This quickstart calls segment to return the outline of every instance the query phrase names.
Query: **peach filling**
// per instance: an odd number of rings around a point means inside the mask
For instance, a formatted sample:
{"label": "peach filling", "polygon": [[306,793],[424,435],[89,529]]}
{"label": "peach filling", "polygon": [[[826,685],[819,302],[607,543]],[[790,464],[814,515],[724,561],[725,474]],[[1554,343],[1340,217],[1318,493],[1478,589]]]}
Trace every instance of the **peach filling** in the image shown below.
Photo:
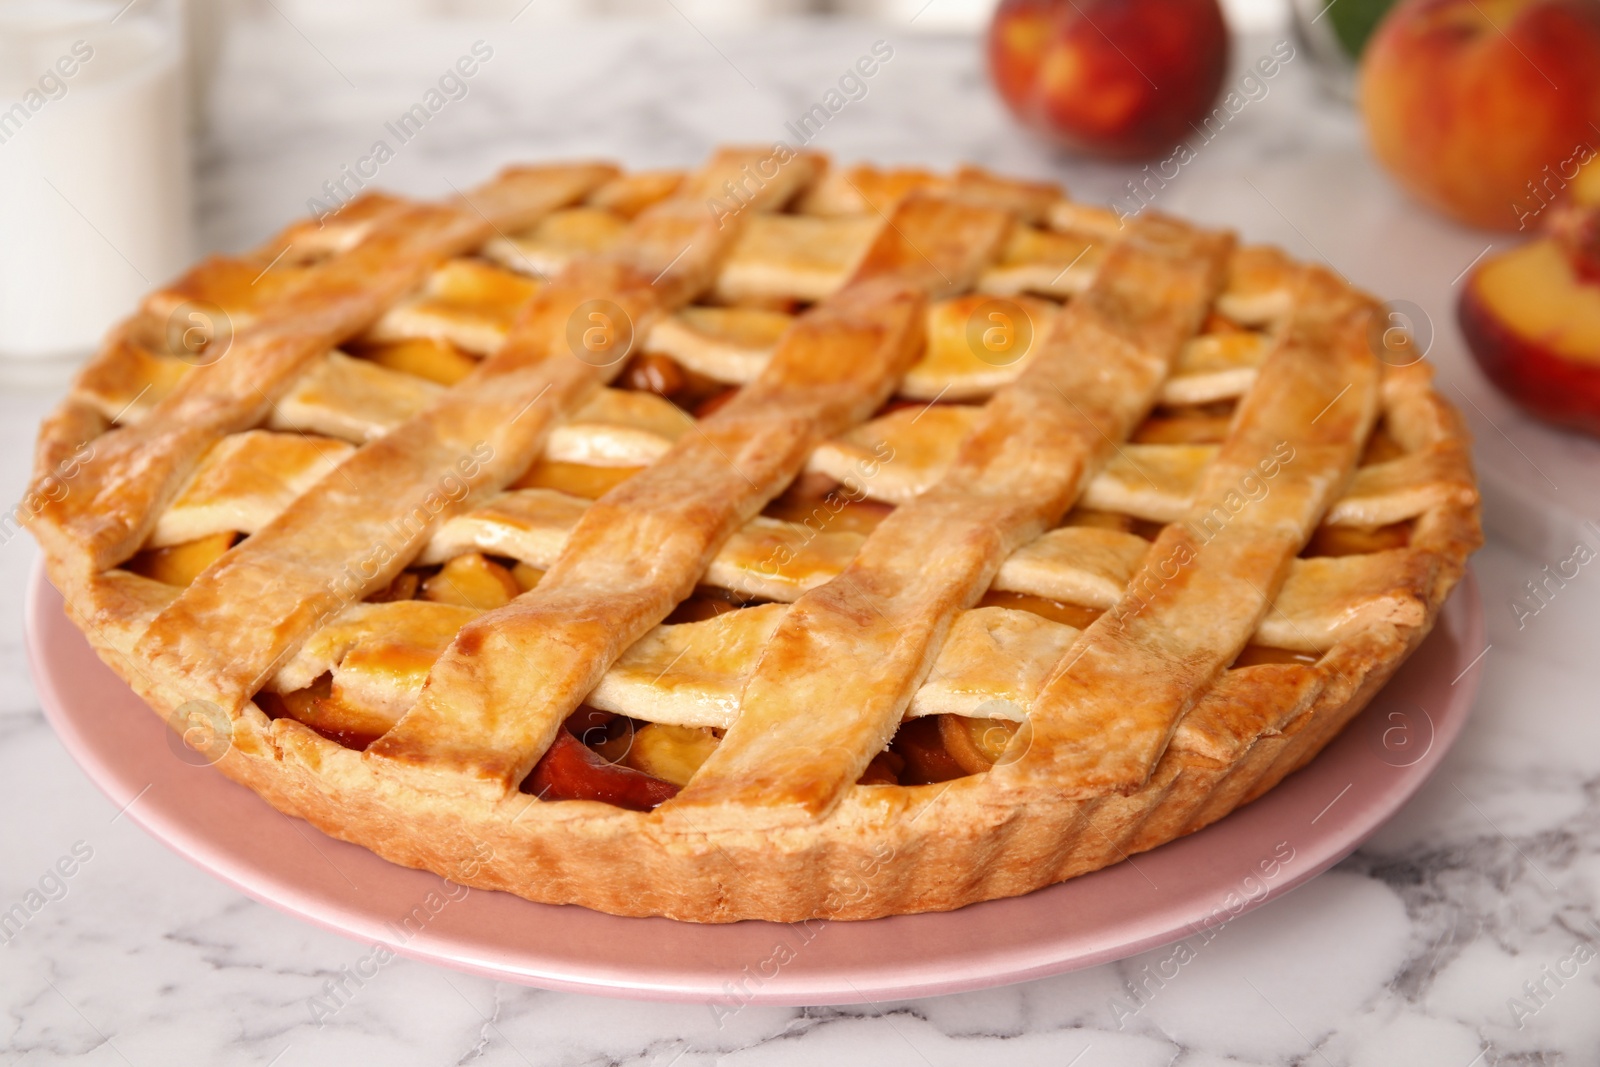
{"label": "peach filling", "polygon": [[636,811],[647,811],[676,795],[679,786],[611,759],[579,738],[591,728],[584,725],[590,718],[581,710],[568,720],[521,786],[522,791],[545,801],[593,800]]}
{"label": "peach filling", "polygon": [[1129,438],[1131,444],[1220,444],[1226,437],[1232,421],[1235,403],[1232,399],[1201,405],[1179,405],[1157,408],[1137,427]]}
{"label": "peach filling", "polygon": [[393,717],[347,700],[333,691],[331,674],[323,674],[310,687],[286,694],[277,694],[264,690],[256,695],[255,702],[270,718],[292,718],[326,738],[347,748],[363,750],[393,725]]}
{"label": "peach filling", "polygon": [[143,576],[169,585],[186,586],[235,544],[240,535],[235,532],[222,532],[179,544],[139,552],[124,565],[126,569]]}
{"label": "peach filling", "polygon": [[710,729],[646,723],[585,707],[570,716],[550,747],[521,786],[523,791],[548,801],[595,800],[631,810],[648,810],[677,794],[715,749],[721,733]]}
{"label": "peach filling", "polygon": [[1320,658],[1314,654],[1269,646],[1250,644],[1243,649],[1231,667],[1236,668],[1268,664],[1293,664],[1314,665]]}
{"label": "peach filling", "polygon": [[602,467],[541,459],[510,485],[509,489],[541,488],[552,489],[589,500],[596,500],[642,469],[633,467]]}
{"label": "peach filling", "polygon": [[972,718],[953,714],[940,714],[905,721],[900,727],[891,743],[888,755],[901,764],[896,779],[898,784],[913,785],[941,782],[988,771],[1000,758],[1021,724],[1004,720]]}
{"label": "peach filling", "polygon": [[447,386],[456,384],[475,369],[479,361],[447,341],[430,338],[412,338],[393,342],[353,343],[347,346],[352,354],[369,360],[388,369],[413,375]]}
{"label": "peach filling", "polygon": [[737,388],[690,370],[670,357],[659,353],[643,353],[631,359],[618,378],[618,386],[624,389],[654,393],[668,400],[696,417],[705,417],[737,392]]}
{"label": "peach filling", "polygon": [[842,483],[821,472],[808,472],[802,474],[781,494],[770,502],[763,513],[769,517],[805,526],[816,532],[853,532],[868,534],[893,510],[893,505],[866,499],[856,499],[846,491]]}
{"label": "peach filling", "polygon": [[[722,731],[639,721],[585,707],[574,713],[520,788],[544,800],[594,800],[633,810],[648,810],[673,796],[686,785],[719,744]],[[943,714],[910,720],[901,725],[889,749],[875,756],[859,779],[863,785],[928,784],[988,771],[1000,757],[1019,727],[1016,723]]]}
{"label": "peach filling", "polygon": [[989,590],[979,602],[979,607],[996,607],[1025,610],[1053,621],[1082,629],[1088,626],[1104,612],[1100,609],[1085,607],[1029,594]]}
{"label": "peach filling", "polygon": [[475,551],[452,558],[434,574],[420,581],[422,599],[487,611],[502,607],[518,596],[525,589],[511,570]]}
{"label": "peach filling", "polygon": [[1383,526],[1321,526],[1314,532],[1300,556],[1308,558],[1320,556],[1331,557],[1365,554],[1405,547],[1409,544],[1412,520],[1403,521]]}

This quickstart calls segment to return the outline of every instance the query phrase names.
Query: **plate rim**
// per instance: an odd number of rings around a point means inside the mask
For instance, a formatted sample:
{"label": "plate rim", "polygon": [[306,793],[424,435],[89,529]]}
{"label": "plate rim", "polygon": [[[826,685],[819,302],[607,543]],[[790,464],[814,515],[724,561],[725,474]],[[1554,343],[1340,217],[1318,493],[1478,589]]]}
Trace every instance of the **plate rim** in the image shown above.
{"label": "plate rim", "polygon": [[[24,610],[27,657],[39,700],[52,729],[86,776],[129,818],[166,847],[245,896],[321,928],[373,947],[384,945],[394,954],[486,977],[562,991],[621,998],[706,1004],[829,1005],[868,1003],[951,994],[1034,980],[1106,963],[1175,942],[1232,920],[1301,886],[1348,856],[1404,806],[1438,767],[1470,717],[1482,675],[1468,664],[1437,720],[1430,714],[1431,746],[1375,798],[1330,822],[1310,860],[1217,921],[1218,907],[1197,921],[1189,898],[1123,921],[1144,931],[1119,938],[1102,938],[1094,945],[1062,957],[1049,940],[986,953],[967,950],[967,966],[953,973],[922,973],[913,968],[885,967],[852,980],[826,971],[780,970],[750,990],[736,990],[723,971],[715,977],[657,961],[621,968],[518,956],[516,960],[426,929],[404,942],[384,935],[391,927],[381,917],[326,898],[278,872],[258,868],[255,880],[240,876],[238,863],[222,857],[217,844],[172,817],[165,808],[139,804],[141,796],[117,796],[118,768],[83,729],[82,713],[71,709],[70,679],[58,678],[49,656],[56,633],[88,643],[59,607],[61,599],[36,557],[29,579]],[[968,912],[1000,906],[1045,912],[1086,882],[1135,865],[1128,861],[1015,898],[978,903],[956,911],[825,924],[835,929],[931,924],[954,928]],[[1199,831],[1139,855],[1146,862],[1167,850],[1192,849],[1217,827],[1270,809],[1283,786],[1317,768],[1339,745],[1347,746],[1389,685],[1311,762],[1259,799]],[[1448,613],[1461,627],[1460,644],[1473,649],[1484,644],[1484,613],[1477,580],[1470,563],[1438,615],[1436,634]],[[693,924],[662,918],[634,918],[590,913],[617,924],[670,924],[703,932],[690,935],[711,942],[724,930],[754,926],[793,931],[800,923]],[[327,836],[302,820],[283,815],[320,852],[316,839],[335,847],[355,849],[402,876],[427,874],[389,863],[365,849]],[[281,814],[247,788],[213,772],[208,778],[246,792],[265,814]],[[539,904],[496,893],[531,909],[577,907]]]}

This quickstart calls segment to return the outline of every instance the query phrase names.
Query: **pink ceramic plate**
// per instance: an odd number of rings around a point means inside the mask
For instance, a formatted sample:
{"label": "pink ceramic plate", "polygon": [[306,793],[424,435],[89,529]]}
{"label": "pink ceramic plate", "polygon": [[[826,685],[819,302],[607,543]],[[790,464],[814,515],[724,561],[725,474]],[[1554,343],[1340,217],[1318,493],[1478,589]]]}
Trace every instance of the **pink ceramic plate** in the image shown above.
{"label": "pink ceramic plate", "polygon": [[29,651],[41,701],[63,743],[101,789],[150,833],[212,874],[258,900],[363,942],[386,945],[401,954],[508,981],[613,996],[721,1003],[821,1004],[867,1002],[970,990],[1036,978],[1125,957],[1218,924],[1300,885],[1347,855],[1412,795],[1442,758],[1469,713],[1484,645],[1481,602],[1471,573],[1446,605],[1435,631],[1370,707],[1308,767],[1216,825],[1105,870],[1019,898],[988,902],[954,912],[849,923],[695,925],[663,919],[631,919],[447,885],[438,876],[397,866],[291,819],[198,760],[97,657],[63,613],[61,597],[37,569],[27,598]]}

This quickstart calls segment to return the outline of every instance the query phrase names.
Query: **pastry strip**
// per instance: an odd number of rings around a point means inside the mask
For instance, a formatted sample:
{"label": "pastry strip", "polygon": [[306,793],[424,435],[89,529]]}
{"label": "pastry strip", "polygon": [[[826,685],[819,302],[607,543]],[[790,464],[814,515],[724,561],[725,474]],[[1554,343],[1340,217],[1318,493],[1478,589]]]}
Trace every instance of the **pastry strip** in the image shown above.
{"label": "pastry strip", "polygon": [[[628,648],[584,701],[588,705],[641,719],[683,725],[727,727],[738,718],[741,690],[787,608],[774,603],[723,614],[701,622],[658,626]],[[1426,553],[1395,550],[1364,555],[1296,560],[1251,643],[1315,654],[1324,653],[1346,638],[1386,624],[1401,628],[1419,625],[1426,615],[1426,596],[1432,577]],[[959,616],[930,676],[914,696],[905,716],[949,712],[980,717],[1008,710],[985,706],[1003,698],[1026,708],[1060,657],[1039,651],[1078,632],[1027,611],[978,607]],[[267,687],[278,693],[301,689],[330,669],[337,679],[348,644],[340,644],[355,626],[365,640],[391,644],[416,627],[408,616],[437,617],[448,605],[414,600],[351,606],[305,642]],[[1140,546],[1130,562],[1111,555],[1091,571],[1082,557],[1092,554],[1089,538],[1061,538],[1063,534],[1114,534],[1093,528],[1063,527],[1025,547],[1024,552],[1049,542],[1065,549],[1058,557],[1037,552],[1030,576],[1036,585],[1058,586],[1094,578],[1116,588],[1109,598],[1114,603],[1149,545],[1140,538],[1119,534]],[[974,639],[955,647],[956,634],[996,633],[995,625],[966,620],[975,613],[985,619],[1003,619],[1006,631],[1051,635],[1045,645],[999,640],[987,654],[976,654]],[[406,709],[418,698],[423,674],[391,678],[385,704]],[[421,672],[451,643],[455,628],[442,632]],[[1014,676],[1032,679],[1031,685],[994,685],[983,680]],[[552,561],[559,552],[559,539],[544,548]],[[456,625],[478,613],[462,608]],[[481,546],[487,551],[509,548],[502,544]]]}
{"label": "pastry strip", "polygon": [[[631,225],[628,249],[577,262],[526,305],[507,343],[418,417],[360,449],[275,519],[208,568],[152,625],[138,648],[189,700],[199,696],[235,711],[307,634],[346,605],[383,586],[416,555],[436,524],[502,488],[531,464],[554,420],[577,407],[619,370],[623,353],[589,362],[579,358],[572,334],[588,325],[581,311],[599,306],[641,331],[655,316],[692,298],[710,284],[722,251],[737,233],[737,221],[719,223],[704,207],[704,196],[747,163],[747,153],[721,152],[683,195],[647,210]],[[779,205],[802,184],[810,165],[802,158],[791,162],[757,199],[757,209]]]}
{"label": "pastry strip", "polygon": [[760,819],[811,819],[829,810],[891,737],[959,612],[976,604],[1006,557],[1059,520],[1097,469],[1146,414],[1185,341],[1193,336],[1221,286],[1232,239],[1152,216],[1141,220],[1109,251],[1106,264],[1085,296],[1065,308],[1022,375],[988,401],[944,478],[881,522],[838,578],[799,597],[779,626],[742,692],[740,717],[690,784],[658,810],[662,819],[684,818],[694,824],[761,811]]}
{"label": "pastry strip", "polygon": [[[830,474],[870,499],[909,500],[938,479],[921,460],[931,448],[946,454],[937,467],[942,474],[970,431],[975,407],[936,406],[904,409],[901,423],[917,419],[918,435],[858,434],[862,426],[817,448],[806,466]],[[359,443],[388,431],[376,418],[381,406],[426,408],[439,386],[335,353],[304,376],[292,395],[307,399],[290,410],[281,403],[268,427],[321,433]],[[606,388],[550,432],[543,458],[593,467],[641,468],[660,458],[692,425],[675,405],[651,393]],[[1187,515],[1216,445],[1124,445],[1090,481],[1078,505],[1148,520],[1175,521]],[[1323,526],[1379,526],[1411,519],[1442,503],[1473,504],[1475,496],[1470,470],[1459,469],[1451,455],[1435,452],[1361,467],[1323,520]],[[432,564],[476,547],[495,550],[473,539],[482,536],[517,544],[518,530],[566,533],[564,506],[545,516],[534,497],[524,503],[496,498],[484,514],[468,513],[447,524],[429,544],[419,562]],[[260,482],[258,499],[238,502],[262,518],[251,526],[237,526],[221,514],[209,523],[187,522],[185,536],[174,538],[161,533],[175,504],[163,514],[147,547],[227,531],[254,532],[288,503],[277,485]],[[768,592],[757,573],[745,573],[752,586],[735,578],[742,557],[721,553],[705,582],[770,599],[793,599],[779,592]],[[823,531],[782,555],[813,571],[838,556],[838,548],[825,542],[840,533]],[[1203,524],[1220,526],[1252,496],[1271,489],[1257,478],[1237,498],[1214,504]],[[320,393],[336,389],[352,404],[341,418],[317,403]],[[500,552],[544,568],[555,561],[537,549],[510,547]],[[1014,589],[1103,608],[1116,602],[1046,591],[1020,586]],[[763,529],[750,531],[756,540],[785,534],[786,523],[759,519]],[[377,374],[408,389],[366,389]],[[240,455],[240,462],[258,461],[252,449]],[[922,423],[943,432],[922,437]],[[782,581],[771,562],[762,573]],[[213,447],[213,453],[240,435],[232,435]],[[1009,589],[1004,568],[997,588]],[[497,513],[506,508],[516,511],[515,520]],[[509,521],[517,530],[492,529]],[[355,372],[363,379],[335,378]]]}
{"label": "pastry strip", "polygon": [[185,376],[143,421],[102,435],[71,494],[47,507],[34,522],[36,537],[51,548],[83,559],[88,569],[98,572],[129,557],[147,537],[158,516],[209,447],[226,434],[261,424],[275,402],[313,361],[375,320],[384,309],[418,284],[444,258],[483,243],[500,219],[516,225],[581,196],[611,174],[608,168],[581,166],[543,169],[533,187],[514,170],[474,193],[473,207],[419,204],[388,214],[355,247],[306,272],[304,279],[268,305],[235,335],[223,356]]}
{"label": "pastry strip", "polygon": [[918,196],[902,200],[844,288],[795,322],[759,379],[676,443],[662,459],[593,503],[569,537],[558,560],[536,587],[507,606],[469,623],[435,666],[422,697],[397,725],[367,749],[367,759],[414,767],[499,795],[517,788],[567,718],[623,651],[687,597],[723,543],[790,482],[818,442],[863,419],[886,399],[920,349],[926,294],[968,286],[1003,238],[1010,219],[994,210]]}
{"label": "pastry strip", "polygon": [[[1117,606],[1089,625],[1030,710],[1031,735],[1020,758],[994,770],[1001,783],[1047,777],[1064,795],[1081,798],[1136,791],[1148,778],[1180,719],[1235,657],[1259,626],[1294,559],[1353,471],[1378,409],[1381,365],[1367,345],[1367,326],[1372,307],[1317,271],[1302,272],[1299,300],[1280,347],[1263,366],[1185,519],[1165,527]],[[1225,503],[1261,480],[1270,480],[1270,493],[1235,512]],[[1208,521],[1220,503],[1229,519],[1220,525]]]}

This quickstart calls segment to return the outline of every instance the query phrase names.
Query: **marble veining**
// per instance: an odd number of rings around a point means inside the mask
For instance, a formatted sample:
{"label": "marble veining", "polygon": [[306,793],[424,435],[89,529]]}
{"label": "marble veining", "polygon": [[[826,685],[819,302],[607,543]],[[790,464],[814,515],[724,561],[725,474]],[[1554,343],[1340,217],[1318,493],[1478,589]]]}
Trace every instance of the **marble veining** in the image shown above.
{"label": "marble veining", "polygon": [[[501,984],[402,959],[387,960],[325,1013],[311,1007],[373,950],[249,901],[155,844],[89,783],[50,733],[29,687],[19,607],[0,622],[0,911],[24,902],[28,920],[0,945],[0,1063],[9,1064],[515,1064],[721,1065],[995,1063],[1087,1067],[1591,1065],[1600,1061],[1600,730],[1594,718],[1593,630],[1600,624],[1600,582],[1583,573],[1533,618],[1513,606],[1546,561],[1493,544],[1477,557],[1490,636],[1477,712],[1439,772],[1359,853],[1324,876],[1204,938],[1062,977],[966,995],[844,1008],[714,1008],[605,1000]],[[417,195],[444,195],[515,159],[607,156],[635,166],[692,164],[718,141],[772,141],[877,40],[895,49],[863,99],[846,106],[813,143],[842,157],[947,166],[961,160],[1064,181],[1086,200],[1124,197],[1138,170],[1063,159],[1014,130],[988,95],[973,40],[921,34],[907,25],[787,23],[762,33],[670,23],[567,27],[399,18],[365,33],[309,22],[296,5],[294,26],[275,14],[239,25],[229,39],[201,153],[200,211],[208,247],[233,250],[260,239],[294,215],[477,41],[494,51],[467,89],[381,167],[381,183]],[[1321,98],[1296,59],[1153,194],[1153,207],[1217,222],[1330,263],[1367,288],[1413,302],[1436,330],[1432,354],[1450,390],[1487,399],[1451,325],[1452,279],[1485,242],[1410,207],[1365,158],[1355,117]],[[23,488],[34,425],[60,387],[36,380],[0,390],[0,492],[15,500]],[[23,536],[0,543],[0,579],[17,605],[34,548]],[[1243,39],[1235,56],[1240,73],[1281,35]]]}

